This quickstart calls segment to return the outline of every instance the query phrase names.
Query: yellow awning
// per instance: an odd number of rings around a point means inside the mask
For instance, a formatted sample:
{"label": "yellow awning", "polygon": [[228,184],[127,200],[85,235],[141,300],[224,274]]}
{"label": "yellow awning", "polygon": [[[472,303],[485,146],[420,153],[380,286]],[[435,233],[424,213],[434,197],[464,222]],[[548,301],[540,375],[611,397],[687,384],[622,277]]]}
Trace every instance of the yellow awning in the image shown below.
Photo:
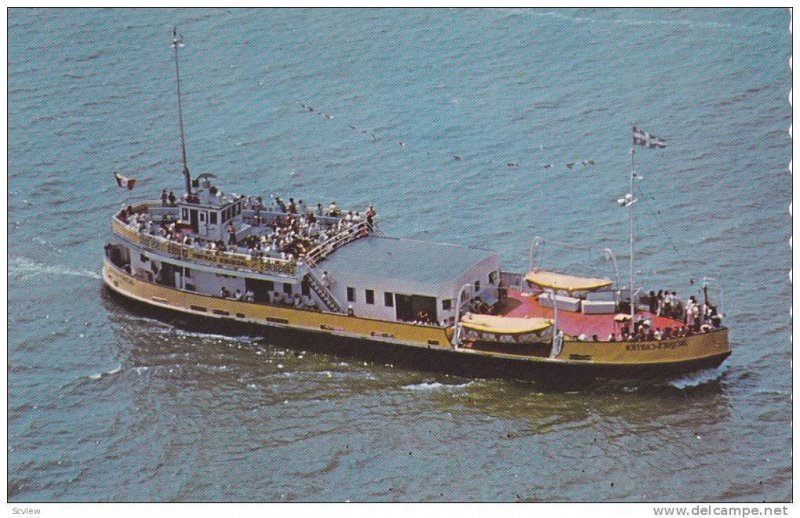
{"label": "yellow awning", "polygon": [[556,290],[577,291],[590,291],[612,285],[612,280],[604,278],[594,278],[573,276],[559,273],[539,270],[529,272],[525,277],[526,281],[544,288],[548,288]]}
{"label": "yellow awning", "polygon": [[507,317],[476,314],[462,315],[461,322],[463,327],[478,331],[501,334],[522,334],[540,331],[552,326],[553,322],[551,319],[539,318],[529,318]]}

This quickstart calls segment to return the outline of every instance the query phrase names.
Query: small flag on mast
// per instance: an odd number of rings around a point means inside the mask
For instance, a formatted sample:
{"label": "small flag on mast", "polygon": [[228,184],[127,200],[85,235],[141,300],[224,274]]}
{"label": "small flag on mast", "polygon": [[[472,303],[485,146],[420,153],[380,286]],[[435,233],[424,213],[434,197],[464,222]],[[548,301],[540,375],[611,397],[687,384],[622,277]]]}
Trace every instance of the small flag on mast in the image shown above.
{"label": "small flag on mast", "polygon": [[114,173],[115,178],[118,186],[121,187],[125,187],[129,190],[133,190],[136,180],[135,178],[130,178],[123,176],[118,173]]}
{"label": "small flag on mast", "polygon": [[633,127],[633,145],[638,145],[650,148],[666,148],[666,142],[662,139],[643,131],[634,126]]}

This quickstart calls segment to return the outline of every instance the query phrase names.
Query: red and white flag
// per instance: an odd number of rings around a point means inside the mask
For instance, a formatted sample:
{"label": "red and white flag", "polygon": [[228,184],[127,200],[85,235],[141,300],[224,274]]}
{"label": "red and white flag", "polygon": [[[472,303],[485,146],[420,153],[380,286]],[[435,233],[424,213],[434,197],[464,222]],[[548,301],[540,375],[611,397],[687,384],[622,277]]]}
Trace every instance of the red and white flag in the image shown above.
{"label": "red and white flag", "polygon": [[133,190],[136,180],[135,178],[130,178],[123,176],[118,173],[114,173],[115,178],[118,186],[121,187],[127,187],[128,190]]}

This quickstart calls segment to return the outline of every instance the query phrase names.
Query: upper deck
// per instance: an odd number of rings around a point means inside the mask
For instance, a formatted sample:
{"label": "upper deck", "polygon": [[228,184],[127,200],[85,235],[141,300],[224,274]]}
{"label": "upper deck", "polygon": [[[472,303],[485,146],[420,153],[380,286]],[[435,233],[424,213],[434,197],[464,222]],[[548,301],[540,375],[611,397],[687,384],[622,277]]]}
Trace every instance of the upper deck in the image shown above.
{"label": "upper deck", "polygon": [[[261,200],[243,196],[214,203],[194,196],[177,203],[170,200],[148,201],[121,209],[113,218],[112,229],[119,237],[142,248],[163,253],[180,259],[228,269],[295,276],[301,265],[312,267],[343,245],[374,232],[374,211],[371,207],[363,214],[351,211],[345,214],[332,205],[326,213],[319,204],[316,211],[296,207],[293,199],[288,207],[277,197],[278,207],[264,207]],[[217,235],[208,228],[215,225],[223,227]]]}

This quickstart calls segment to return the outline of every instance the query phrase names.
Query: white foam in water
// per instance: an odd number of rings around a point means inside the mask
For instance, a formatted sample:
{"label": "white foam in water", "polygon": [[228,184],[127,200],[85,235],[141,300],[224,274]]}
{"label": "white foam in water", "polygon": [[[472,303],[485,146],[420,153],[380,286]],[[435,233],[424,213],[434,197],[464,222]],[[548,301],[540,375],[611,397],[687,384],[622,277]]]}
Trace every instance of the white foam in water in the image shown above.
{"label": "white foam in water", "polygon": [[90,379],[95,380],[101,379],[103,377],[111,375],[118,373],[122,370],[122,366],[120,365],[115,368],[108,371],[101,372],[99,373],[95,373],[88,376]]}
{"label": "white foam in water", "polygon": [[[257,339],[249,335],[236,336],[231,336],[219,334],[208,333],[188,331],[181,329],[175,329],[175,334],[184,337],[194,337],[199,338],[214,339],[222,341],[243,342],[250,343]],[[169,328],[170,331],[173,328]]]}
{"label": "white foam in water", "polygon": [[681,390],[688,388],[696,387],[700,385],[713,382],[719,380],[727,369],[727,364],[720,365],[721,366],[688,373],[678,378],[669,381],[669,385]]}
{"label": "white foam in water", "polygon": [[77,270],[68,268],[64,266],[42,264],[23,257],[15,257],[9,263],[8,268],[10,274],[28,275],[38,275],[47,274],[56,275],[85,277],[99,280],[103,278],[96,272],[89,270]]}
{"label": "white foam in water", "polygon": [[446,389],[450,390],[454,389],[465,388],[473,384],[475,382],[471,381],[463,384],[444,384],[437,382],[430,383],[426,382],[421,383],[417,384],[408,385],[401,387],[405,390],[411,390],[420,391],[427,390]]}

